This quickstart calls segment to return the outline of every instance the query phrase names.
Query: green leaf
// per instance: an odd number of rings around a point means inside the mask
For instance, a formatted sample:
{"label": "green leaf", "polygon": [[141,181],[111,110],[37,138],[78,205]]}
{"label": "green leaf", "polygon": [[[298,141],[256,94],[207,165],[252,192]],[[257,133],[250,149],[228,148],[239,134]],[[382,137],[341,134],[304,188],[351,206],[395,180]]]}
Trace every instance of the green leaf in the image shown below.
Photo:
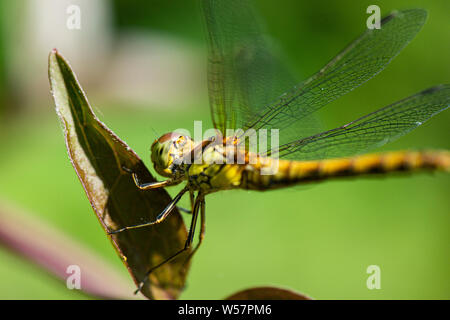
{"label": "green leaf", "polygon": [[[125,167],[131,169],[143,180],[150,182],[155,180],[136,153],[101,122],[97,118],[91,109],[84,93],[68,63],[55,49],[49,54],[49,75],[51,90],[55,103],[57,113],[63,125],[67,149],[73,166],[86,192],[88,198],[104,230],[108,231],[149,221],[153,221],[172,199],[164,189],[157,189],[142,191],[136,187],[130,174],[121,168]],[[136,284],[142,280],[148,270],[183,247],[187,234],[185,226],[179,213],[176,209],[165,221],[157,225],[126,231],[110,236],[113,245],[132,276]],[[152,272],[142,291],[145,296],[151,299],[176,299],[184,285],[189,263],[185,264],[187,252],[184,254]]]}
{"label": "green leaf", "polygon": [[286,289],[279,288],[273,287],[257,287],[243,290],[236,293],[226,298],[225,300],[311,300],[313,299],[301,293]]}

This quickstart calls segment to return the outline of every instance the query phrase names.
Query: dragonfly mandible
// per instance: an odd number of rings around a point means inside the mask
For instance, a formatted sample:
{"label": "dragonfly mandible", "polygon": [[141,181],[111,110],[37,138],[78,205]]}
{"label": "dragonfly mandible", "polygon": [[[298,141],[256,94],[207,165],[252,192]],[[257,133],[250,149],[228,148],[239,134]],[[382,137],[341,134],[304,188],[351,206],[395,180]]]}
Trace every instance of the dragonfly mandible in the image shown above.
{"label": "dragonfly mandible", "polygon": [[[128,168],[122,168],[132,175],[137,187],[144,190],[167,187],[183,183],[187,184],[159,215],[155,221],[113,230],[110,235],[132,229],[146,227],[163,222],[185,193],[190,194],[192,219],[185,246],[157,265],[150,269],[138,287],[139,291],[152,271],[171,260],[192,246],[196,224],[199,216],[201,221],[200,238],[190,258],[203,242],[205,227],[205,196],[210,193],[230,189],[266,190],[344,177],[387,174],[395,171],[450,170],[450,154],[447,150],[427,151],[404,151],[367,154],[370,150],[394,140],[416,128],[438,113],[448,108],[450,101],[450,85],[445,84],[432,87],[331,130],[319,132],[320,124],[315,115],[316,111],[366,82],[385,68],[414,37],[424,25],[428,13],[421,9],[395,11],[382,20],[380,29],[368,29],[314,75],[298,84],[274,54],[265,38],[251,6],[246,0],[202,0],[202,7],[209,49],[208,66],[208,86],[212,119],[218,135],[203,141],[194,141],[188,136],[174,132],[163,135],[151,146],[151,157],[155,170],[167,180],[147,184]],[[277,147],[256,153],[249,151],[245,138],[246,131],[279,128],[279,143]],[[241,128],[244,134],[223,135],[227,130]],[[264,170],[276,163],[277,170],[270,174],[263,174]],[[239,157],[244,160],[239,163],[233,162]]]}

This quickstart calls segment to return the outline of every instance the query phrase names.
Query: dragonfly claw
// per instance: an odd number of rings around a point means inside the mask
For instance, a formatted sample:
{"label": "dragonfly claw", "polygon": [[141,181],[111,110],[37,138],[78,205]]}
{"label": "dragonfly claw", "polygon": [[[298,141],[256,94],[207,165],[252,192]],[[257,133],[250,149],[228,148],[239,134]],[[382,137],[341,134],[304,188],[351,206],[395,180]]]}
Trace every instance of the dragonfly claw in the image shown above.
{"label": "dragonfly claw", "polygon": [[110,235],[118,234],[119,233],[127,229],[125,228],[120,228],[122,229],[112,230],[107,230],[107,234]]}
{"label": "dragonfly claw", "polygon": [[133,170],[130,169],[122,165],[121,167],[123,171],[124,170],[126,172],[131,174],[134,173]]}

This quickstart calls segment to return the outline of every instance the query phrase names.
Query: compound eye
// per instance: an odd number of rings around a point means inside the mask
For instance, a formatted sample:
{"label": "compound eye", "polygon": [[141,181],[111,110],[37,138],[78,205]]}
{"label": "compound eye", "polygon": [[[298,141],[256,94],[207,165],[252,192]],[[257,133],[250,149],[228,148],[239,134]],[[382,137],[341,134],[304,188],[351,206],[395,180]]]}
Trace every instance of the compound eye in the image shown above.
{"label": "compound eye", "polygon": [[186,143],[186,138],[183,136],[179,136],[177,140],[175,142],[176,146],[179,147],[183,147]]}

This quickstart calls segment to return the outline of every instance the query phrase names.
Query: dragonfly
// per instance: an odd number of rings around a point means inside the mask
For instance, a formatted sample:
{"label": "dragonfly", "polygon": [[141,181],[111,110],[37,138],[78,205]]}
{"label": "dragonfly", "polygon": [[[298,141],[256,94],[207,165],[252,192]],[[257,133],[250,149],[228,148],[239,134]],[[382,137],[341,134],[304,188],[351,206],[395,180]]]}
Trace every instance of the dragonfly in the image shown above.
{"label": "dragonfly", "polygon": [[[241,189],[263,191],[303,184],[343,178],[429,170],[450,171],[450,152],[443,150],[415,151],[402,151],[375,153],[367,153],[406,134],[448,107],[450,103],[450,85],[445,84],[434,86],[331,130],[320,131],[321,123],[316,114],[318,110],[361,85],[382,71],[416,35],[425,23],[427,12],[421,9],[395,11],[382,19],[380,29],[368,29],[315,74],[302,82],[296,82],[276,54],[264,32],[250,3],[242,0],[202,0],[202,8],[208,46],[208,90],[212,120],[217,134],[202,141],[195,141],[187,135],[175,132],[164,134],[151,145],[151,157],[155,172],[168,179],[156,182],[141,181],[137,174],[128,168],[122,168],[131,174],[137,188],[144,190],[163,188],[184,183],[184,187],[158,216],[157,220],[109,231],[111,235],[137,228],[148,227],[163,222],[184,195],[189,193],[192,218],[185,246],[150,269],[138,287],[138,292],[155,269],[177,257],[192,246],[197,222],[200,216],[199,239],[189,258],[195,253],[204,239],[205,227],[205,196],[211,193],[231,189]],[[254,151],[250,150],[246,132],[271,132],[267,137],[274,138],[273,128],[278,131],[278,143]],[[227,135],[230,129],[235,133]]]}

